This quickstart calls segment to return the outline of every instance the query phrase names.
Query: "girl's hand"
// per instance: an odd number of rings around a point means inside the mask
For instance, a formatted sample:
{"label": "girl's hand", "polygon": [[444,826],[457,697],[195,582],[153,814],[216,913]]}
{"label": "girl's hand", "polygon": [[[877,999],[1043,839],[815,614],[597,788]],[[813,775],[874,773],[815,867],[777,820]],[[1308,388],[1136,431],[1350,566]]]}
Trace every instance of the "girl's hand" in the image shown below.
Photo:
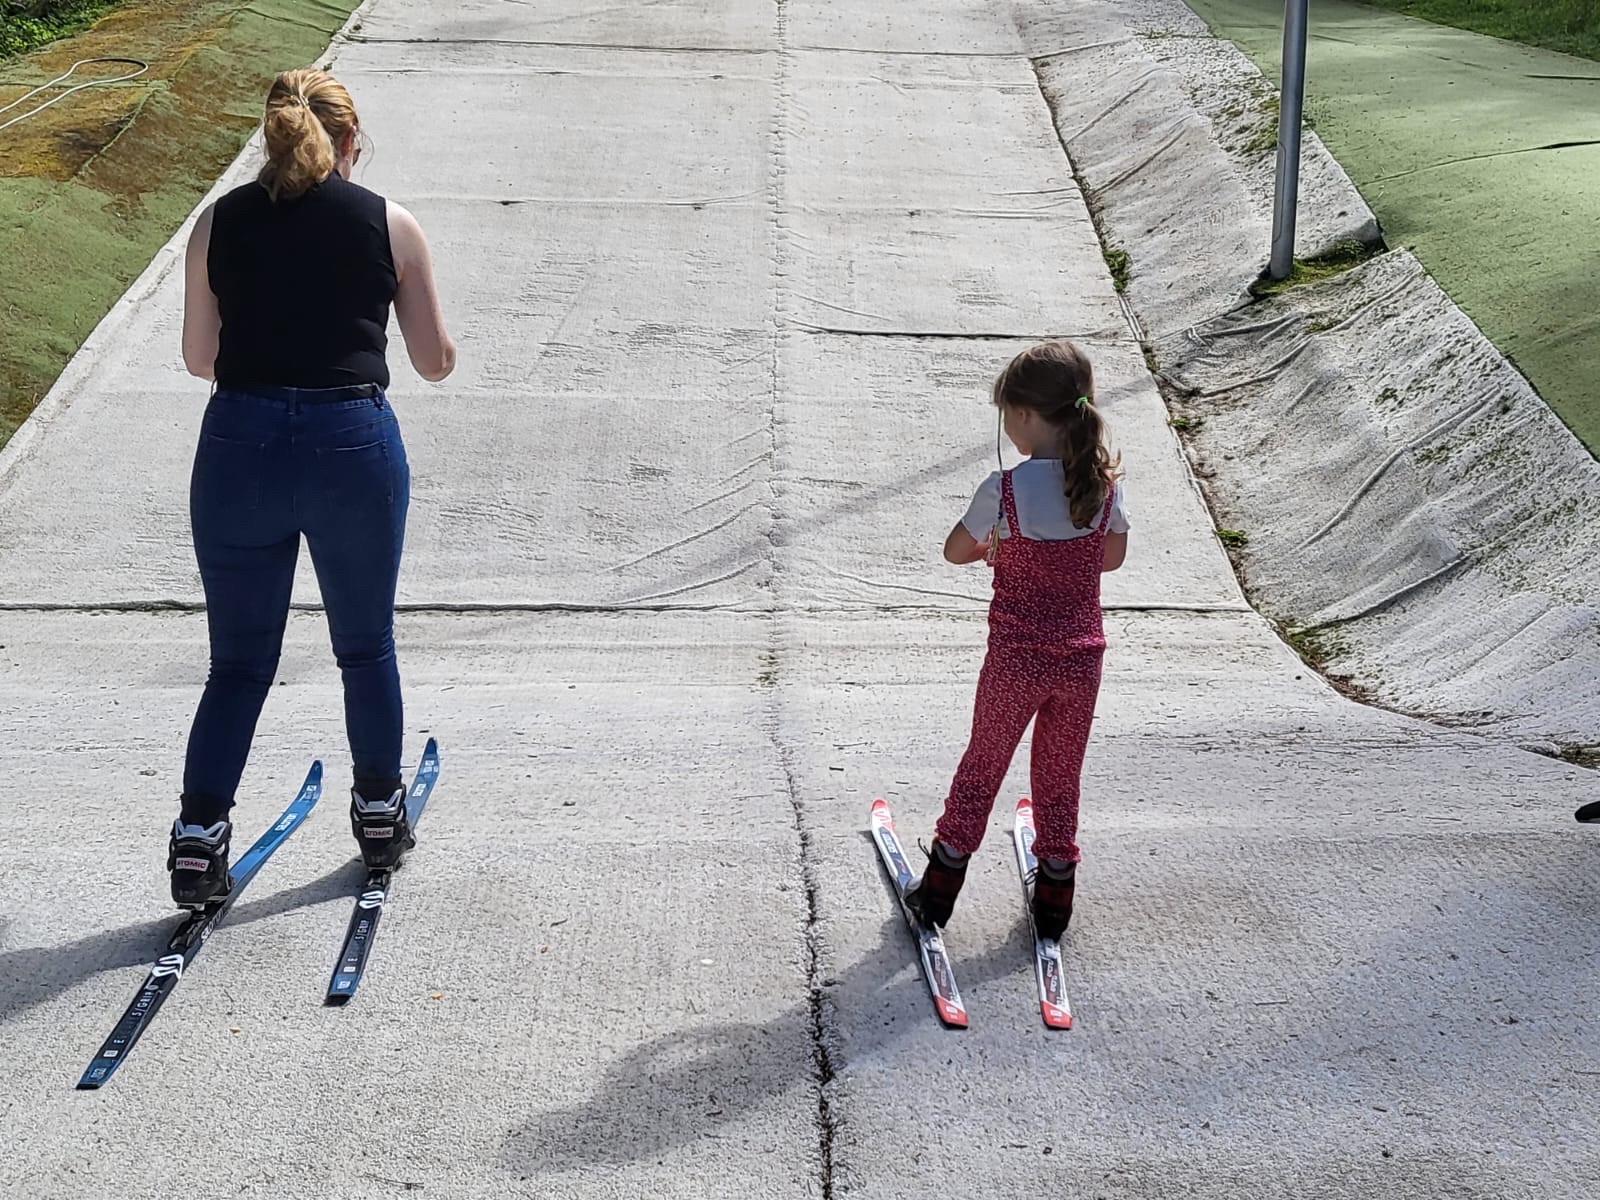
{"label": "girl's hand", "polygon": [[963,524],[958,523],[949,534],[944,545],[943,552],[944,558],[950,563],[960,565],[968,564],[984,560],[988,556],[989,538],[980,541],[972,537]]}

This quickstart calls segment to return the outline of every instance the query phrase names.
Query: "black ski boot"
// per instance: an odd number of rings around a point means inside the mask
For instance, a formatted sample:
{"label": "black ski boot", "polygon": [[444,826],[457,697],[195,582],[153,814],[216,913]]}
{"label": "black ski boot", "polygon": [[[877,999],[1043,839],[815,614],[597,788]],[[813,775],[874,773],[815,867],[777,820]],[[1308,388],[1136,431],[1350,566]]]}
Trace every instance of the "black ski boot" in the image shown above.
{"label": "black ski boot", "polygon": [[406,808],[407,790],[401,786],[385,799],[376,800],[363,796],[358,790],[352,789],[351,818],[353,833],[358,843],[363,861],[369,871],[387,870],[396,867],[405,853],[416,845],[415,836],[410,827]]}
{"label": "black ski boot", "polygon": [[1068,864],[1063,872],[1054,871],[1044,862],[1040,862],[1035,877],[1031,906],[1035,929],[1038,937],[1049,940],[1058,940],[1065,932],[1071,919],[1075,886],[1076,864]]}
{"label": "black ski boot", "polygon": [[932,850],[928,852],[928,864],[922,877],[909,886],[904,895],[905,904],[924,925],[944,927],[952,915],[954,903],[964,882],[969,855],[957,860],[935,839]]}
{"label": "black ski boot", "polygon": [[1577,821],[1585,823],[1600,823],[1600,801],[1593,801],[1579,808],[1575,814]]}
{"label": "black ski boot", "polygon": [[169,843],[168,869],[171,874],[171,891],[174,902],[184,908],[201,909],[226,898],[234,883],[229,870],[229,852],[232,824],[224,819],[209,827],[185,824],[181,819],[175,822]]}

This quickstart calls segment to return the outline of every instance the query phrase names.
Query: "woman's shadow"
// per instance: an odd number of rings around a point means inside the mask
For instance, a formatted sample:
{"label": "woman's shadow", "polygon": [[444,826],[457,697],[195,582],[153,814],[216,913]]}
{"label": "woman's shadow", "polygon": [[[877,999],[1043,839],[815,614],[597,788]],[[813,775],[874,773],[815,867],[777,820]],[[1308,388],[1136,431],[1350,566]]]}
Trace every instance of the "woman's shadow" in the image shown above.
{"label": "woman's shadow", "polygon": [[[168,950],[168,941],[183,919],[174,915],[97,933],[64,944],[45,947],[26,947],[0,954],[0,1022],[8,1022],[102,972],[150,965]],[[355,895],[366,876],[359,860],[354,859],[305,884],[235,907],[219,929],[271,918],[299,909]],[[130,1000],[139,981],[130,976],[127,989]],[[107,1012],[105,1025],[108,1033],[118,1014]]]}

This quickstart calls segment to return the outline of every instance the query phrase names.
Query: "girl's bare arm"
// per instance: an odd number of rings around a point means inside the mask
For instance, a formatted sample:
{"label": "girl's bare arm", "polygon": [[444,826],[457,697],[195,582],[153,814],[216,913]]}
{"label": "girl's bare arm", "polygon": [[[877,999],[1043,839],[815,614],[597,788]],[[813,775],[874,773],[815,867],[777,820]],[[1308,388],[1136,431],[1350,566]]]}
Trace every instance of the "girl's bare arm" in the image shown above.
{"label": "girl's bare arm", "polygon": [[949,534],[944,545],[943,554],[948,562],[959,565],[982,561],[987,555],[988,541],[979,541],[971,536],[963,524],[958,523]]}
{"label": "girl's bare arm", "polygon": [[1127,552],[1128,534],[1108,531],[1105,538],[1102,573],[1115,571],[1124,564]]}

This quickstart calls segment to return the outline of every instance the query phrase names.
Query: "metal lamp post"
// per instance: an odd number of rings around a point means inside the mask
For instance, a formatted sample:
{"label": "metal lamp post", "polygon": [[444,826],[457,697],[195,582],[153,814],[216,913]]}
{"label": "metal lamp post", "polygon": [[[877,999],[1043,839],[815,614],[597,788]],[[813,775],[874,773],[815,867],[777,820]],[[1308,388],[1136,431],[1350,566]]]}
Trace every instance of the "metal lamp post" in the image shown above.
{"label": "metal lamp post", "polygon": [[1274,280],[1287,279],[1293,268],[1301,143],[1309,0],[1286,0],[1285,11],[1275,203],[1269,277]]}

